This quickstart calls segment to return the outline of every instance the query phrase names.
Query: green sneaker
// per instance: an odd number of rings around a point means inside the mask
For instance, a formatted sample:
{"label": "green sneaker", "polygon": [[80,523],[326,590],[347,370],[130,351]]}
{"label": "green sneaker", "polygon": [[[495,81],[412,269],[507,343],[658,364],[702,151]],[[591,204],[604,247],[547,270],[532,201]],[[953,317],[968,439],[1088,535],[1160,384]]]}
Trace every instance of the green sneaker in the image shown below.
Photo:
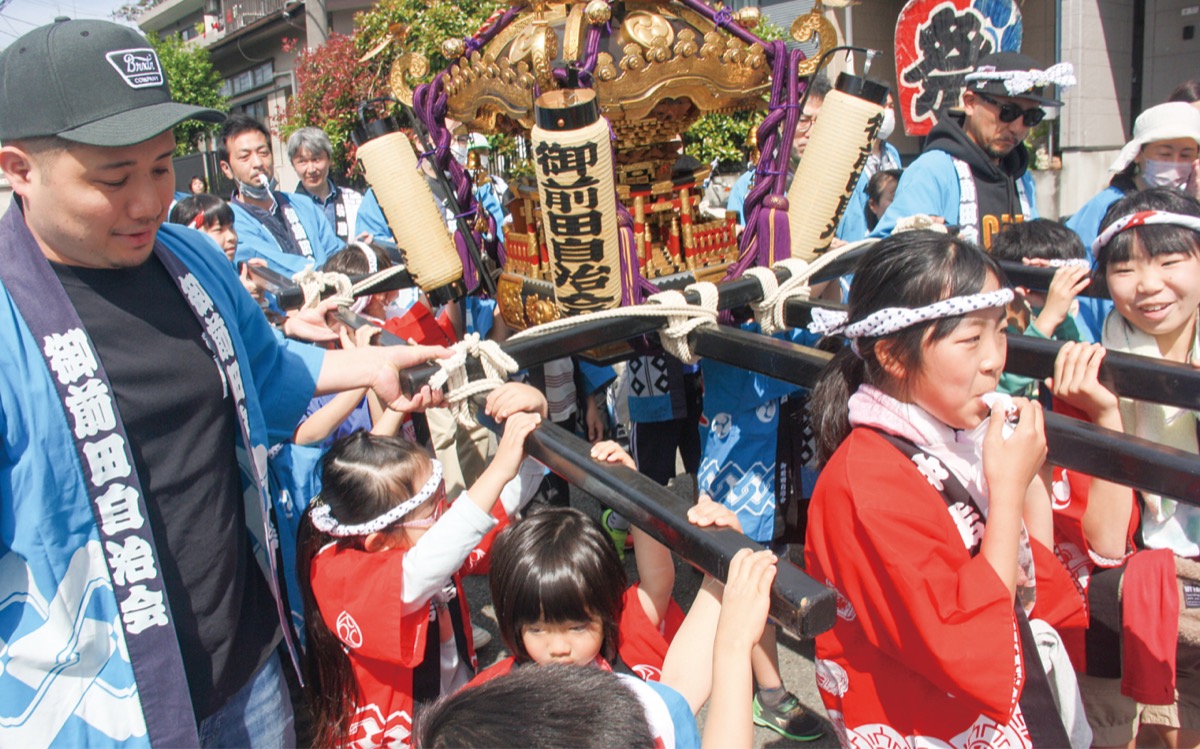
{"label": "green sneaker", "polygon": [[756,725],[766,727],[787,738],[797,741],[814,741],[824,734],[823,723],[817,716],[805,709],[790,691],[776,708],[769,708],[761,704],[756,694],[753,700],[753,720]]}
{"label": "green sneaker", "polygon": [[626,542],[629,535],[628,529],[622,530],[611,527],[609,523],[609,519],[614,512],[611,508],[603,511],[601,519],[603,527],[613,542],[617,552],[619,559],[623,562],[625,558],[626,548]]}

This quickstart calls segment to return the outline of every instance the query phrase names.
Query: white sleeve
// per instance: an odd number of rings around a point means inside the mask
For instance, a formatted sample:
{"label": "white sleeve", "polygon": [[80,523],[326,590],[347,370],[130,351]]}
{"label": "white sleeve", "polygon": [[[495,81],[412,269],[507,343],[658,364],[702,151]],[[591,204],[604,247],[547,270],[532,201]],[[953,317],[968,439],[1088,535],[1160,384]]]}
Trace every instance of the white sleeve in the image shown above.
{"label": "white sleeve", "polygon": [[402,614],[408,615],[426,605],[433,595],[448,583],[455,572],[460,569],[471,552],[488,532],[498,524],[497,519],[481,510],[464,491],[443,516],[404,556],[401,597]]}

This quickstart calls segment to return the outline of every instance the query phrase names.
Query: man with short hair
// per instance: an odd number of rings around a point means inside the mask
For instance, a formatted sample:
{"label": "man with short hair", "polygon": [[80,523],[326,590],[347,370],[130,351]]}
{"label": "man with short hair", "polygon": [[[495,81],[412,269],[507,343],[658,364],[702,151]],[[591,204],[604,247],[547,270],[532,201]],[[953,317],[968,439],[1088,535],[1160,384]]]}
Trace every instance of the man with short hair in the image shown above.
{"label": "man with short hair", "polygon": [[224,175],[236,184],[229,203],[234,210],[239,241],[235,261],[242,262],[254,258],[263,258],[272,269],[290,276],[309,267],[321,268],[329,257],[345,245],[338,237],[323,211],[308,198],[276,190],[269,130],[258,121],[246,115],[236,113],[226,119],[217,136],[219,165]]}
{"label": "man with short hair", "polygon": [[[797,123],[792,142],[789,163],[789,172],[793,175],[805,151],[811,136],[812,129],[819,115],[826,96],[832,87],[828,79],[823,75],[816,75],[810,82],[802,113]],[[754,183],[757,165],[753,163],[750,168],[740,176],[731,189],[726,205],[726,210],[737,212],[739,226],[744,226],[747,218],[744,214],[744,203]]]}
{"label": "man with short hair", "polygon": [[1003,224],[1038,218],[1032,177],[1028,172],[1029,156],[1023,142],[1031,129],[1045,117],[1044,106],[1059,106],[1063,103],[1042,94],[1047,85],[1073,86],[1074,80],[1069,63],[1061,63],[1043,71],[1032,58],[1016,52],[1000,52],[981,57],[973,72],[967,75],[961,111],[948,110],[930,132],[922,155],[906,169],[896,189],[894,201],[871,233],[872,237],[888,237],[899,219],[919,214],[944,218],[946,225],[957,226],[961,236],[986,248]]}
{"label": "man with short hair", "polygon": [[320,208],[342,242],[349,242],[352,238],[358,210],[363,198],[362,194],[350,188],[336,186],[329,176],[332,153],[332,145],[327,135],[320,128],[304,127],[295,131],[289,138],[286,145],[287,156],[300,179],[293,193],[307,196]]}
{"label": "man with short hair", "polygon": [[[0,225],[0,516],[0,746],[293,746],[292,712],[276,648],[282,637],[292,644],[274,569],[279,545],[267,511],[267,448],[290,436],[313,394],[370,386],[399,408],[398,369],[449,352],[425,346],[328,351],[278,338],[214,241],[199,231],[163,223],[173,194],[174,125],[190,118],[219,121],[221,112],[173,103],[158,56],[135,30],[109,22],[60,20],[18,38],[0,56],[0,166],[15,195]],[[420,408],[431,399],[425,391],[413,401]]]}

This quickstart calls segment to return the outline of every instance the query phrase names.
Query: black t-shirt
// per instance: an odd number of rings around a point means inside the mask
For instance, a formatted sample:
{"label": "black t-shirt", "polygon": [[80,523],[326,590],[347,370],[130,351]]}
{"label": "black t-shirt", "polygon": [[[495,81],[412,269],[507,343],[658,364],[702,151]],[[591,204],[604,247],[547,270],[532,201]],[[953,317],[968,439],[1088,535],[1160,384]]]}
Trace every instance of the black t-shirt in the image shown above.
{"label": "black t-shirt", "polygon": [[235,451],[237,424],[232,396],[226,393],[216,361],[203,342],[201,326],[163,264],[155,257],[133,269],[98,270],[52,264],[88,333],[109,378],[129,440],[158,551],[160,571],[165,581],[197,721],[214,713],[238,691],[268,658],[278,638],[278,619],[269,587],[251,551]]}

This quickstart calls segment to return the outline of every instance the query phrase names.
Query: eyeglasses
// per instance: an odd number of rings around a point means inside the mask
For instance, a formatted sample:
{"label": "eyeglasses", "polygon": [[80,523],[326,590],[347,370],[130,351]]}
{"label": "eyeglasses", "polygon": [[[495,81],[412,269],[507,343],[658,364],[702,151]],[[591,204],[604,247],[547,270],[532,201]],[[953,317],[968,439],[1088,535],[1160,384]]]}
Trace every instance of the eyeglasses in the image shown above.
{"label": "eyeglasses", "polygon": [[797,123],[795,132],[799,134],[805,133],[809,131],[815,123],[818,115],[801,115]]}
{"label": "eyeglasses", "polygon": [[1046,115],[1045,110],[1039,107],[1024,109],[1011,102],[1002,103],[988,95],[979,91],[972,92],[986,102],[998,107],[998,119],[1004,123],[1010,123],[1021,117],[1025,127],[1034,127],[1043,120]]}

